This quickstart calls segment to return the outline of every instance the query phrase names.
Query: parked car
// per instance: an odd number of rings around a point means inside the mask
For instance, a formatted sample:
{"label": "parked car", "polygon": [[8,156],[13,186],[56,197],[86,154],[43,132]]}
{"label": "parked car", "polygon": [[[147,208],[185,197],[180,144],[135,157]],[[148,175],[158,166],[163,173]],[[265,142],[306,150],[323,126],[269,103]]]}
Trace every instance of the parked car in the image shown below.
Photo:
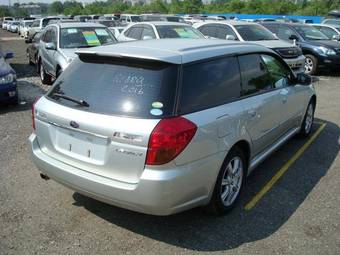
{"label": "parked car", "polygon": [[45,28],[48,25],[51,20],[57,20],[66,19],[66,17],[60,16],[48,16],[50,17],[46,17],[39,19],[34,20],[32,24],[28,30],[27,35],[28,38],[30,35],[33,36],[38,32],[39,32]]}
{"label": "parked car", "polygon": [[86,21],[91,19],[91,16],[87,15],[77,15],[73,17],[74,20],[80,22],[86,22]]}
{"label": "parked car", "polygon": [[29,147],[34,162],[45,180],[51,178],[83,194],[120,207],[155,215],[168,215],[199,206],[207,206],[217,214],[225,214],[234,207],[239,199],[245,178],[261,162],[287,140],[297,134],[308,136],[311,132],[316,101],[316,95],[309,76],[303,73],[296,76],[280,56],[270,49],[256,44],[227,42],[222,40],[178,39],[166,39],[129,42],[79,51],[76,59],[57,80],[49,92],[35,103],[32,110],[34,132],[29,138]]}
{"label": "parked car", "polygon": [[20,22],[18,21],[12,21],[10,24],[10,25],[8,30],[13,33],[17,33],[18,31]]}
{"label": "parked car", "polygon": [[173,22],[165,22],[159,21],[157,22],[143,22],[132,24],[124,29],[118,37],[118,41],[125,41],[142,40],[153,39],[176,38],[181,38],[202,39],[206,38],[196,29],[187,24],[183,23]]}
{"label": "parked car", "polygon": [[12,17],[3,17],[2,20],[1,24],[2,28],[2,29],[6,29],[6,27],[8,23],[8,21],[12,21],[15,19]]}
{"label": "parked car", "polygon": [[27,57],[28,59],[28,63],[31,65],[36,65],[38,62],[38,57],[40,41],[42,33],[43,32],[38,32],[33,36],[32,40],[29,41],[30,44],[28,46],[26,50]]}
{"label": "parked car", "polygon": [[271,23],[267,22],[262,24],[269,29],[274,33],[280,38],[287,41],[291,42],[295,41],[302,49],[303,53],[306,57],[305,68],[305,72],[309,74],[316,74],[318,70],[323,68],[338,69],[340,66],[340,43],[328,39],[328,37],[317,29],[310,25],[299,24],[285,23]]}
{"label": "parked car", "polygon": [[237,21],[218,21],[216,22],[206,22],[196,23],[192,26],[196,28],[203,34],[211,38],[217,38],[221,39],[253,42],[272,49],[278,53],[296,73],[304,72],[304,67],[305,59],[300,48],[295,45],[286,42],[277,38],[274,34],[267,29],[261,25],[256,23],[251,22]]}
{"label": "parked car", "polygon": [[30,27],[33,23],[33,20],[24,20],[20,22],[20,26],[19,33],[20,36],[25,38],[26,40],[28,36],[28,31]]}
{"label": "parked car", "polygon": [[157,14],[142,14],[142,21],[146,22],[159,21],[177,22],[181,22],[184,23],[184,19],[182,17],[173,15]]}
{"label": "parked car", "polygon": [[6,22],[5,25],[5,30],[10,31],[10,27],[11,25],[14,21],[15,20],[10,20]]}
{"label": "parked car", "polygon": [[49,25],[45,28],[41,36],[38,57],[38,65],[37,65],[41,80],[43,84],[51,84],[53,78],[57,78],[73,60],[76,56],[75,51],[81,48],[88,48],[103,45],[112,44],[116,42],[115,38],[108,28],[107,29],[104,25],[91,23],[80,22],[78,23],[60,23]]}
{"label": "parked car", "polygon": [[323,20],[322,24],[333,25],[340,26],[340,19],[327,19]]}
{"label": "parked car", "polygon": [[11,53],[3,54],[0,50],[0,103],[11,104],[15,105],[18,104],[18,94],[17,85],[16,74],[12,67],[5,61],[8,59],[13,58],[13,53]]}
{"label": "parked car", "polygon": [[340,41],[340,25],[337,26],[333,25],[318,24],[314,24],[313,27],[314,27],[324,34],[331,40]]}
{"label": "parked car", "polygon": [[134,23],[141,22],[142,20],[142,19],[141,15],[127,14],[121,14],[120,18],[120,22],[125,25],[130,23]]}

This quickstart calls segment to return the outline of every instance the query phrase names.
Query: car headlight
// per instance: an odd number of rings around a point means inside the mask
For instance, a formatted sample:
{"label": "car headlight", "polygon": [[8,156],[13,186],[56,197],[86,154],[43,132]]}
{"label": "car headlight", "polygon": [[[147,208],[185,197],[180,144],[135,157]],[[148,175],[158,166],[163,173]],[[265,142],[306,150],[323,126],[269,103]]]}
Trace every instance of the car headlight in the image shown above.
{"label": "car headlight", "polygon": [[8,74],[4,76],[0,77],[0,85],[2,84],[6,84],[11,83],[16,80],[16,75],[11,73]]}
{"label": "car headlight", "polygon": [[331,55],[336,55],[336,52],[332,49],[330,49],[326,47],[321,46],[317,48],[319,49],[318,50],[324,55],[333,56]]}

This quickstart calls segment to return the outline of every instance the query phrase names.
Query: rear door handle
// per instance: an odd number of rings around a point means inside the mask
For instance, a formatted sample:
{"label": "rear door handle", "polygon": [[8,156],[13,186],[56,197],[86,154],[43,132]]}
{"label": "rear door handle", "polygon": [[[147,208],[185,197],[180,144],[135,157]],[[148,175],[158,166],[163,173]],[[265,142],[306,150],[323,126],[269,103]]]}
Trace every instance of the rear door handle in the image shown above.
{"label": "rear door handle", "polygon": [[252,109],[253,110],[249,110],[248,113],[251,117],[255,117],[257,113],[256,110]]}

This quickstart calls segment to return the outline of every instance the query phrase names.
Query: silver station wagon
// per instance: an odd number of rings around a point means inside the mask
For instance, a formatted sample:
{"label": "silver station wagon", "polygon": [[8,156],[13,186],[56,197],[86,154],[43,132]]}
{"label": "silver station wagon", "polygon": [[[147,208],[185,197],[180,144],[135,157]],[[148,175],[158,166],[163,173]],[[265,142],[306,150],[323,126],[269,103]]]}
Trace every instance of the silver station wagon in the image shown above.
{"label": "silver station wagon", "polygon": [[123,208],[154,215],[168,215],[199,206],[204,206],[218,214],[225,214],[233,208],[239,199],[247,175],[261,162],[287,140],[295,135],[308,136],[311,131],[316,103],[316,97],[310,76],[303,74],[295,75],[286,63],[273,51],[260,45],[204,39],[166,39],[141,41],[87,49],[77,52],[78,56],[56,81],[48,93],[39,99],[32,107],[34,132],[29,138],[29,145],[33,160],[44,179],[52,179],[85,195]]}

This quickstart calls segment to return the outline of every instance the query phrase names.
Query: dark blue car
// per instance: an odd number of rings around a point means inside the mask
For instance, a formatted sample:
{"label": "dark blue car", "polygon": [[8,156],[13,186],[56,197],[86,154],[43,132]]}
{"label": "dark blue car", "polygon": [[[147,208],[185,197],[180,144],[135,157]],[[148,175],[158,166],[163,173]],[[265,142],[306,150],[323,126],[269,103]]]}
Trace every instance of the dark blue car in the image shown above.
{"label": "dark blue car", "polygon": [[6,60],[12,58],[14,53],[10,53],[4,54],[0,51],[0,104],[17,104],[18,102],[18,96],[17,83],[16,74],[15,72],[12,68],[6,61]]}
{"label": "dark blue car", "polygon": [[261,24],[270,30],[274,33],[281,39],[293,42],[294,39],[301,48],[306,58],[305,67],[305,72],[312,75],[317,73],[321,69],[329,69],[340,70],[340,42],[329,40],[329,38],[317,29],[310,25],[290,23],[269,22],[267,23],[263,23]]}

